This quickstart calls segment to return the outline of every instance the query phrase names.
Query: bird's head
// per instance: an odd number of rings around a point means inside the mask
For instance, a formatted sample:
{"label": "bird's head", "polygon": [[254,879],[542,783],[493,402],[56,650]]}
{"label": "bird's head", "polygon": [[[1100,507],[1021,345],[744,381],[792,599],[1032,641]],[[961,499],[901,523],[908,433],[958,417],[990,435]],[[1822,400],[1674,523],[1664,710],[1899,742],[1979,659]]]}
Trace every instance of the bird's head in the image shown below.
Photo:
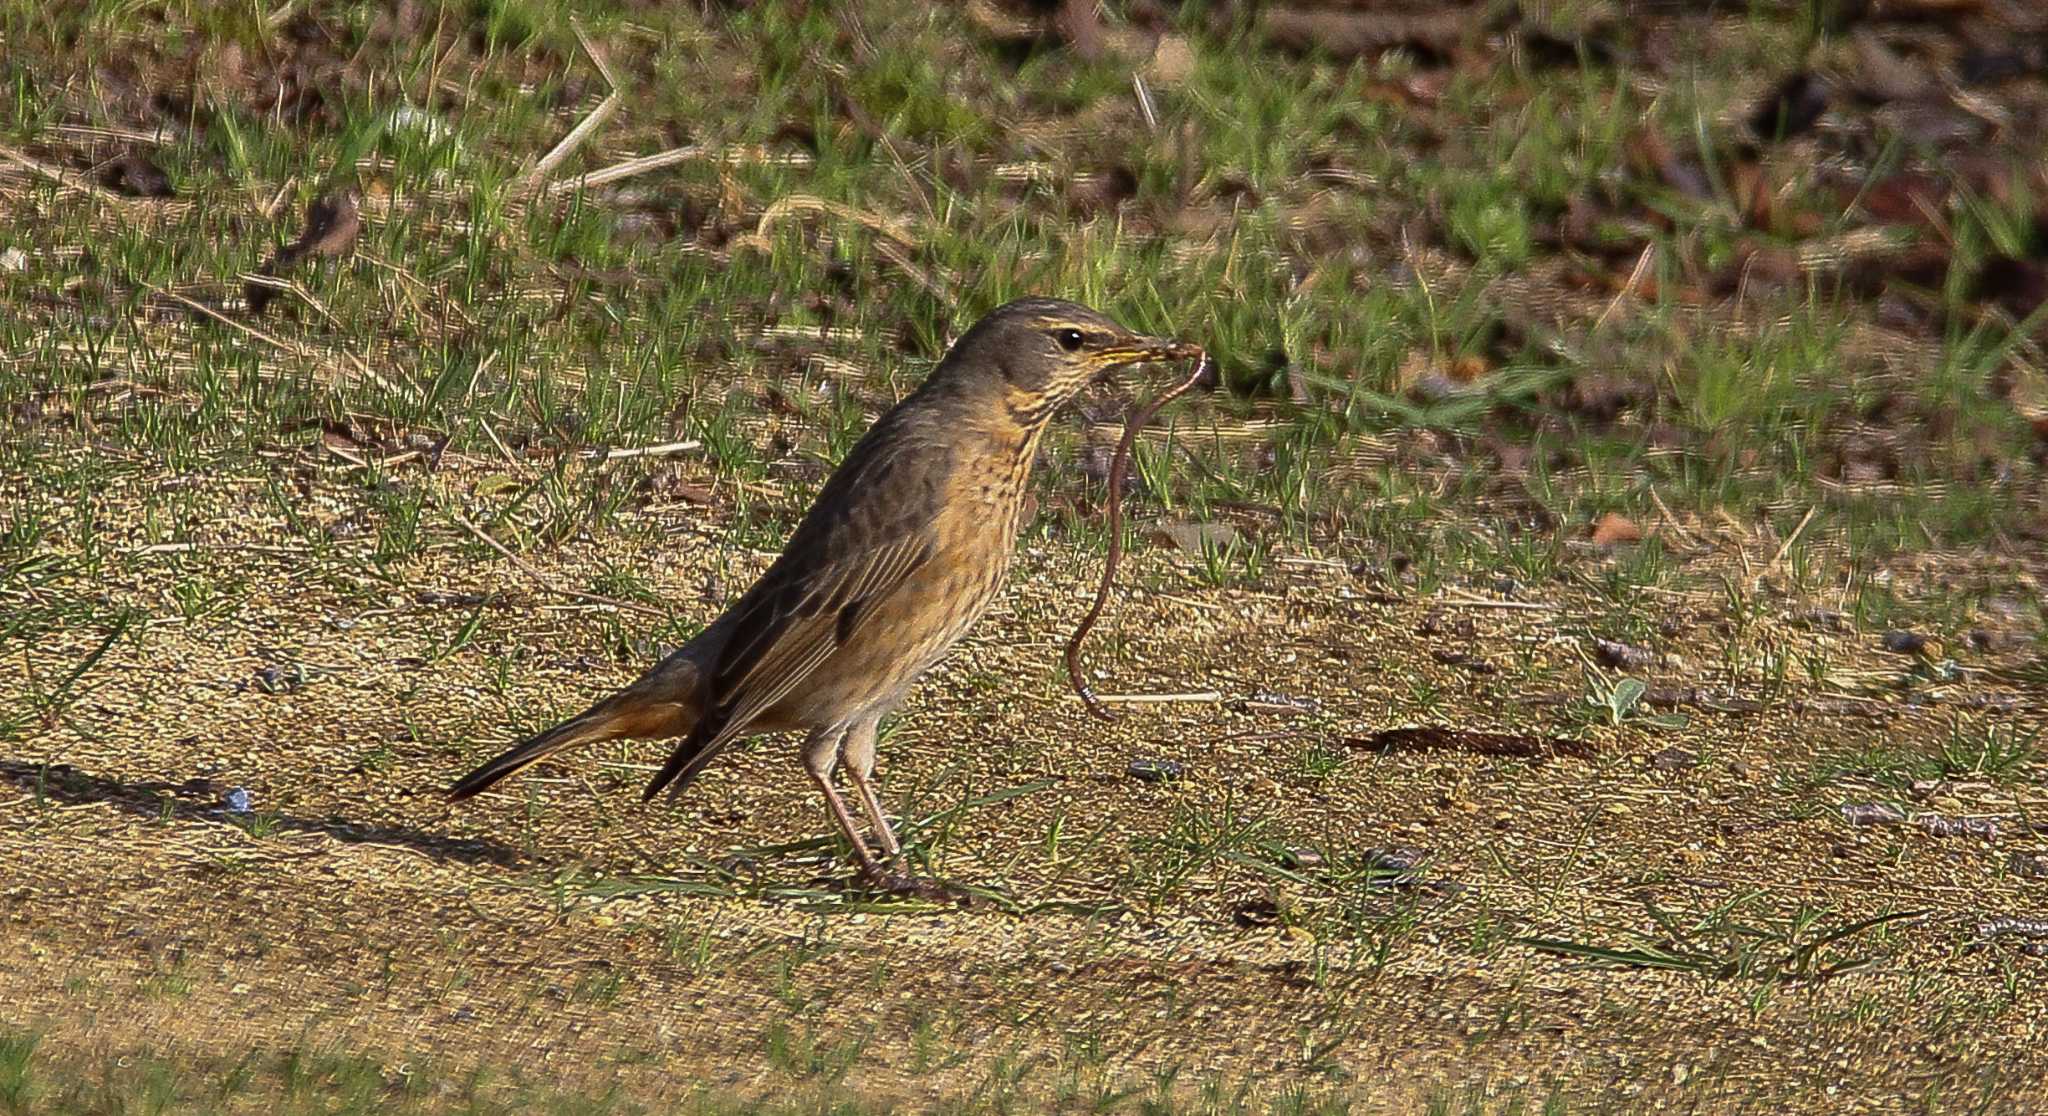
{"label": "bird's head", "polygon": [[1007,303],[986,315],[955,343],[934,378],[952,378],[966,386],[998,393],[1010,414],[1023,426],[1039,426],[1091,381],[1119,367],[1146,361],[1183,359],[1199,355],[1200,349],[1180,342],[1137,334],[1098,312],[1078,303],[1046,298],[1028,298]]}

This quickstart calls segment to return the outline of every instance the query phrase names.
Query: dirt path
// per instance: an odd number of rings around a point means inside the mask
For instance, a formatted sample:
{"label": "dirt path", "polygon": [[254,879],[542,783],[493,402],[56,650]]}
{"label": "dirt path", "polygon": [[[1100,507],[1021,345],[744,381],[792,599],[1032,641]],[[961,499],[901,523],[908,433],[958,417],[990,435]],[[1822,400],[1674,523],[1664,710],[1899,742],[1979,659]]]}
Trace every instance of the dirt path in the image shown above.
{"label": "dirt path", "polygon": [[[86,692],[51,729],[9,746],[0,784],[0,1023],[44,1030],[53,1049],[210,1052],[306,1044],[623,1088],[636,1099],[848,1088],[866,1099],[1069,1098],[1174,1080],[1176,1091],[1311,1088],[1398,1110],[1446,1086],[1525,1082],[1587,1105],[1841,1103],[1990,1096],[2009,1111],[2042,1080],[2040,959],[2011,938],[1976,944],[1982,921],[2043,909],[2024,819],[2043,803],[2036,781],[1948,779],[1913,804],[1918,813],[2004,818],[1993,839],[1845,823],[1838,806],[1893,797],[1877,747],[1930,748],[1941,720],[1886,698],[1796,689],[1753,711],[1687,707],[1687,724],[1573,728],[1570,749],[1503,755],[1477,728],[1545,741],[1562,715],[1546,687],[1583,681],[1581,602],[1560,594],[1536,608],[1460,607],[1473,590],[1395,600],[1334,565],[1292,565],[1265,591],[1203,587],[1156,550],[1144,556],[1100,662],[1126,689],[1220,692],[1224,700],[1146,704],[1106,733],[1089,726],[1054,674],[1056,629],[1086,582],[1076,556],[1033,554],[1019,593],[921,693],[884,751],[890,796],[916,818],[968,803],[919,838],[940,871],[1014,895],[1017,911],[863,911],[836,891],[827,847],[769,848],[822,834],[822,819],[776,743],[736,757],[678,806],[641,807],[633,790],[656,752],[627,745],[541,772],[477,808],[449,811],[434,794],[475,757],[631,670],[604,657],[605,617],[535,603],[447,606],[496,585],[451,554],[381,605],[359,592],[312,586],[218,626],[159,621],[107,653]],[[1742,951],[1737,925],[1769,928],[1805,906],[1819,930],[1897,911],[1927,912],[1814,951],[1810,970],[1868,956],[1872,967],[1820,982],[1608,967],[1511,943],[1533,936],[1620,948],[1653,941],[1652,911],[1668,911],[1751,969],[1787,960],[1796,944]],[[579,557],[652,569],[680,595],[703,571],[652,545],[617,543]],[[1666,704],[1715,630],[1701,603],[1652,676]],[[2040,695],[1977,676],[1945,700],[2038,711]],[[1359,745],[1373,729],[1433,715],[1461,731],[1413,736],[1383,756]],[[1898,673],[1899,661],[1854,633],[1832,638],[1847,672]],[[1184,777],[1151,784],[1126,771],[1132,758],[1173,758]],[[91,642],[37,650],[44,679]],[[254,812],[230,818],[221,802],[235,786],[252,792]],[[1414,859],[1420,869],[1389,882],[1363,867]],[[303,575],[245,555],[247,578]],[[1772,639],[1814,638],[1772,618]],[[440,652],[477,615],[468,644]]]}

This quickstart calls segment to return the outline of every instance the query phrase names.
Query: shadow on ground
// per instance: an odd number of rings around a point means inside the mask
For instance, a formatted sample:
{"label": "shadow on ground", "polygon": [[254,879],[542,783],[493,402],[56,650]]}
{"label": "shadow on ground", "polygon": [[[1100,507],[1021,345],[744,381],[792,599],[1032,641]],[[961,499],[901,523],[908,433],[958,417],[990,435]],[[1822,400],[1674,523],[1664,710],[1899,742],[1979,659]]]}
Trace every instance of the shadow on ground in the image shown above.
{"label": "shadow on ground", "polygon": [[147,816],[234,822],[239,817],[256,817],[273,830],[290,832],[321,833],[346,843],[405,847],[437,860],[511,867],[521,862],[521,856],[510,847],[492,840],[451,839],[407,825],[355,823],[340,817],[312,818],[283,814],[234,814],[222,803],[221,792],[210,780],[198,776],[178,782],[156,780],[131,782],[89,774],[67,764],[36,763],[0,757],[0,778],[38,795],[63,804],[106,802],[130,812]]}

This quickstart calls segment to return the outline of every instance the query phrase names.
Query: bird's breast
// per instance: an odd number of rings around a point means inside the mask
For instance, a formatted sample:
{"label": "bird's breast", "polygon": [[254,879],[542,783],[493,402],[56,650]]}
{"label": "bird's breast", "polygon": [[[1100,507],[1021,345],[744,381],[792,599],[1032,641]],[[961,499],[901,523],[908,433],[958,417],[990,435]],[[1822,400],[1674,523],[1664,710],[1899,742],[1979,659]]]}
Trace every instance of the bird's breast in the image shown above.
{"label": "bird's breast", "polygon": [[933,555],[884,598],[875,602],[849,637],[787,702],[792,719],[807,723],[833,721],[850,711],[889,707],[897,702],[915,679],[945,654],[983,614],[1000,593],[1010,565],[1037,438],[1026,433],[1008,440],[973,438],[973,451],[957,455],[937,494],[930,526]]}
{"label": "bird's breast", "polygon": [[[935,524],[938,547],[929,573],[943,581],[943,588],[933,596],[948,602],[946,620],[957,622],[960,631],[973,622],[1000,591],[1013,554],[1036,438],[1020,437],[1015,443],[976,457],[956,471],[944,507]],[[944,623],[939,626],[951,629],[955,623]]]}

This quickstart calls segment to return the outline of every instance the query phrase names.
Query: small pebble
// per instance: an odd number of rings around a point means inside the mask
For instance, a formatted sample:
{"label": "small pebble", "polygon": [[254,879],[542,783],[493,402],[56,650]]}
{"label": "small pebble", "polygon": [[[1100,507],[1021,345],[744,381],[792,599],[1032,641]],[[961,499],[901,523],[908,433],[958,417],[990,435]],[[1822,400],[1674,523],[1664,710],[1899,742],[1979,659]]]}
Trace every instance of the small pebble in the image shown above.
{"label": "small pebble", "polygon": [[1902,810],[1888,803],[1845,803],[1840,808],[1840,812],[1845,821],[1852,825],[1863,826],[1893,824],[1904,821],[1906,816]]}
{"label": "small pebble", "polygon": [[1160,783],[1178,780],[1184,773],[1184,766],[1176,761],[1164,759],[1137,759],[1131,761],[1127,768],[1127,774],[1141,781],[1149,783]]}
{"label": "small pebble", "polygon": [[294,663],[288,666],[268,665],[255,672],[255,684],[257,689],[268,694],[278,694],[296,691],[304,681],[303,671]]}
{"label": "small pebble", "polygon": [[1992,840],[1997,838],[2000,829],[1999,818],[1954,817],[1937,814],[1926,814],[1916,818],[1916,824],[1931,836],[1972,836]]}
{"label": "small pebble", "polygon": [[2007,935],[2012,935],[2031,938],[2048,938],[2048,920],[2031,918],[1997,917],[1980,923],[1976,931],[1979,938],[1992,938]]}
{"label": "small pebble", "polygon": [[1656,770],[1667,771],[1686,770],[1697,766],[1699,761],[1696,754],[1677,747],[1669,747],[1655,754],[1651,760],[1651,764]]}
{"label": "small pebble", "polygon": [[1363,856],[1368,865],[1377,869],[1404,872],[1413,871],[1423,860],[1426,854],[1420,849],[1404,846],[1392,846],[1381,848],[1369,848],[1364,851]]}
{"label": "small pebble", "polygon": [[1647,649],[1623,642],[1596,638],[1592,640],[1596,660],[1609,668],[1640,669],[1655,665],[1657,656]]}
{"label": "small pebble", "polygon": [[1283,865],[1295,869],[1315,869],[1323,867],[1326,862],[1322,854],[1316,850],[1304,847],[1290,847],[1284,850]]}
{"label": "small pebble", "polygon": [[1238,927],[1246,929],[1278,925],[1281,920],[1281,913],[1276,904],[1269,899],[1262,898],[1248,901],[1239,905],[1233,912],[1233,920]]}
{"label": "small pebble", "polygon": [[1927,647],[1927,637],[1918,633],[1904,630],[1889,630],[1882,635],[1882,646],[1887,651],[1900,654],[1918,654]]}
{"label": "small pebble", "polygon": [[1245,700],[1244,704],[1249,709],[1269,709],[1285,711],[1316,712],[1320,705],[1312,698],[1300,697],[1263,689],[1254,691]]}

